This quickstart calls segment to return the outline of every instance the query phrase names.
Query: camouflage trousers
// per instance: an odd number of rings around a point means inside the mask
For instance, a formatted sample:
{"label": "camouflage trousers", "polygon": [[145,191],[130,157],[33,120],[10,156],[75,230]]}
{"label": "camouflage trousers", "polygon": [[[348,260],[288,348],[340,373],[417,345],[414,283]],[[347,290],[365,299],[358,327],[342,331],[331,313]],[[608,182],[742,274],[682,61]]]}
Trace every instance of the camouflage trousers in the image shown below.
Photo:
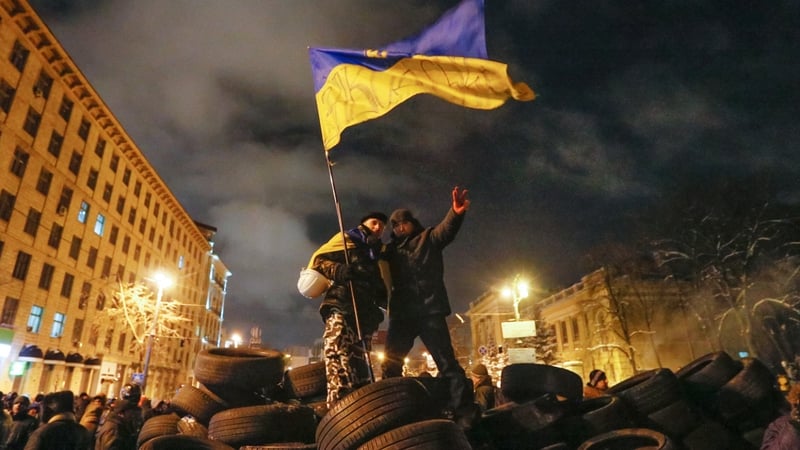
{"label": "camouflage trousers", "polygon": [[327,384],[327,404],[329,408],[342,397],[356,388],[370,382],[369,370],[363,349],[369,350],[370,344],[370,338],[365,338],[362,342],[358,341],[357,331],[345,320],[345,316],[336,310],[325,320],[325,328],[323,336],[323,350],[325,358],[325,364]]}

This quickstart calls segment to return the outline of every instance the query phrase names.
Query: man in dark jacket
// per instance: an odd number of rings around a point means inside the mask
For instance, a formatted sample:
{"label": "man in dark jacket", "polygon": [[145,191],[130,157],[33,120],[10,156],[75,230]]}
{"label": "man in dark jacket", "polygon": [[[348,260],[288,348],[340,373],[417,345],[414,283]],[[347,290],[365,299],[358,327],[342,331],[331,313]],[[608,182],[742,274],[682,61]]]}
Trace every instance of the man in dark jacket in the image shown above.
{"label": "man in dark jacket", "polygon": [[[330,408],[340,398],[350,391],[371,381],[371,371],[368,354],[371,346],[371,337],[383,320],[383,314],[379,307],[386,307],[387,291],[379,267],[379,259],[382,247],[381,237],[387,220],[385,213],[373,212],[364,216],[356,228],[346,231],[344,238],[340,232],[335,235],[311,257],[312,267],[332,281],[320,306],[320,313],[325,324],[323,336],[323,348],[326,368],[327,388],[327,404]],[[348,251],[345,260],[345,247]]]}
{"label": "man in dark jacket", "polygon": [[465,371],[458,363],[452,345],[446,319],[451,310],[443,278],[444,272],[443,249],[453,241],[461,226],[470,203],[467,197],[467,191],[455,187],[452,192],[452,206],[443,220],[434,227],[424,228],[408,209],[397,209],[390,217],[392,241],[388,244],[384,257],[389,263],[393,289],[390,297],[388,330],[383,368],[383,378],[402,376],[403,361],[413,346],[415,339],[419,337],[436,363],[440,376],[448,379],[450,391],[449,409],[457,416],[462,408],[472,407],[472,390],[468,386]]}
{"label": "man in dark jacket", "polygon": [[16,397],[12,406],[12,423],[5,444],[6,450],[23,450],[30,436],[39,424],[36,418],[27,413],[31,403],[29,398],[23,394]]}
{"label": "man in dark jacket", "polygon": [[74,393],[70,391],[61,391],[46,395],[41,403],[41,419],[42,425],[33,432],[24,448],[26,450],[84,450],[88,448],[89,437],[86,429],[77,423],[74,412]]}
{"label": "man in dark jacket", "polygon": [[115,402],[104,423],[98,428],[95,438],[95,450],[136,450],[136,442],[143,423],[142,411],[138,404],[141,398],[141,387],[134,383],[129,383],[122,387],[119,400]]}

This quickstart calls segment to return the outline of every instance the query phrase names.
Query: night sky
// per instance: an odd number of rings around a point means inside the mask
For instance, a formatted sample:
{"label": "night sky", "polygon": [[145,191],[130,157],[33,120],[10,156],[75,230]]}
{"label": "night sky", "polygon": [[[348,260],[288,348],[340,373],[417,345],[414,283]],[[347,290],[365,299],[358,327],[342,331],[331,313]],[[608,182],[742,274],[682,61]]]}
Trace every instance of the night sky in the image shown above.
{"label": "night sky", "polygon": [[[768,179],[777,201],[795,206],[799,203],[800,113],[800,2],[791,0],[763,2],[697,1],[616,1],[486,0],[486,27],[489,58],[507,63],[512,79],[528,83],[539,96],[534,102],[510,102],[495,111],[467,110],[429,96],[417,96],[381,118],[348,129],[330,155],[346,227],[352,227],[365,211],[410,207],[425,226],[434,225],[446,214],[453,185],[468,187],[473,204],[457,239],[446,251],[446,280],[454,311],[463,313],[471,302],[520,273],[532,280],[537,296],[574,283],[594,268],[585,256],[601,244],[629,239],[641,211],[653,211],[675,192],[702,192],[709,180]],[[338,225],[319,132],[307,47],[375,48],[418,33],[457,1],[335,0],[135,0],[72,1],[34,0],[33,5],[126,130],[192,217],[218,228],[215,248],[232,272],[225,312],[225,327],[245,334],[251,325],[262,326],[264,344],[277,348],[290,344],[310,345],[323,331],[315,302],[296,292],[297,274],[315,248],[337,231]]]}

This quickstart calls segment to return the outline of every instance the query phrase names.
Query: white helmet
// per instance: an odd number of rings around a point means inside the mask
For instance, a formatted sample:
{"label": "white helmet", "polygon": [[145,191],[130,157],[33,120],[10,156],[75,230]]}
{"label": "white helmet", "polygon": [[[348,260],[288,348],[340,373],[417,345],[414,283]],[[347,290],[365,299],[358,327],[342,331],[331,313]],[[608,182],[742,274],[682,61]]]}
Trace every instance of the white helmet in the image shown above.
{"label": "white helmet", "polygon": [[317,271],[312,269],[302,269],[297,283],[297,287],[300,293],[305,297],[313,299],[325,293],[332,284],[333,282]]}

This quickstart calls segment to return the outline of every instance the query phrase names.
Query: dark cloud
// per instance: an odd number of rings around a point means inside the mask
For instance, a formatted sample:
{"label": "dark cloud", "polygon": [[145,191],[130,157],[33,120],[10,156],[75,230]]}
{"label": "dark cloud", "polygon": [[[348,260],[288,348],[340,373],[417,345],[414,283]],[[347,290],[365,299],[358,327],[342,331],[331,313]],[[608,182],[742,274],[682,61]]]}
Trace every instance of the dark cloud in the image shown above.
{"label": "dark cloud", "polygon": [[[415,97],[384,117],[347,130],[332,154],[345,224],[350,227],[363,211],[411,207],[426,226],[435,224],[449,208],[449,189],[456,184],[469,187],[474,204],[459,237],[446,253],[448,288],[456,311],[464,311],[481,293],[522,270],[544,289],[576,282],[586,269],[579,261],[598,242],[627,237],[637,212],[658,205],[679,186],[683,193],[710,176],[769,179],[778,199],[797,203],[798,191],[797,115],[800,43],[797,2],[733,3],[718,0],[661,2],[486,0],[487,36],[490,58],[508,63],[512,78],[530,83],[539,96],[533,103],[510,103],[494,111],[470,111],[431,97]],[[262,325],[265,341],[279,347],[291,343],[309,344],[321,331],[315,305],[295,291],[296,274],[314,249],[338,229],[316,116],[307,46],[371,48],[417,33],[456,1],[337,0],[333,1],[138,1],[68,2],[39,0],[32,3],[191,216],[218,227],[217,249],[233,273],[225,313],[226,325],[244,332],[252,325]]]}

